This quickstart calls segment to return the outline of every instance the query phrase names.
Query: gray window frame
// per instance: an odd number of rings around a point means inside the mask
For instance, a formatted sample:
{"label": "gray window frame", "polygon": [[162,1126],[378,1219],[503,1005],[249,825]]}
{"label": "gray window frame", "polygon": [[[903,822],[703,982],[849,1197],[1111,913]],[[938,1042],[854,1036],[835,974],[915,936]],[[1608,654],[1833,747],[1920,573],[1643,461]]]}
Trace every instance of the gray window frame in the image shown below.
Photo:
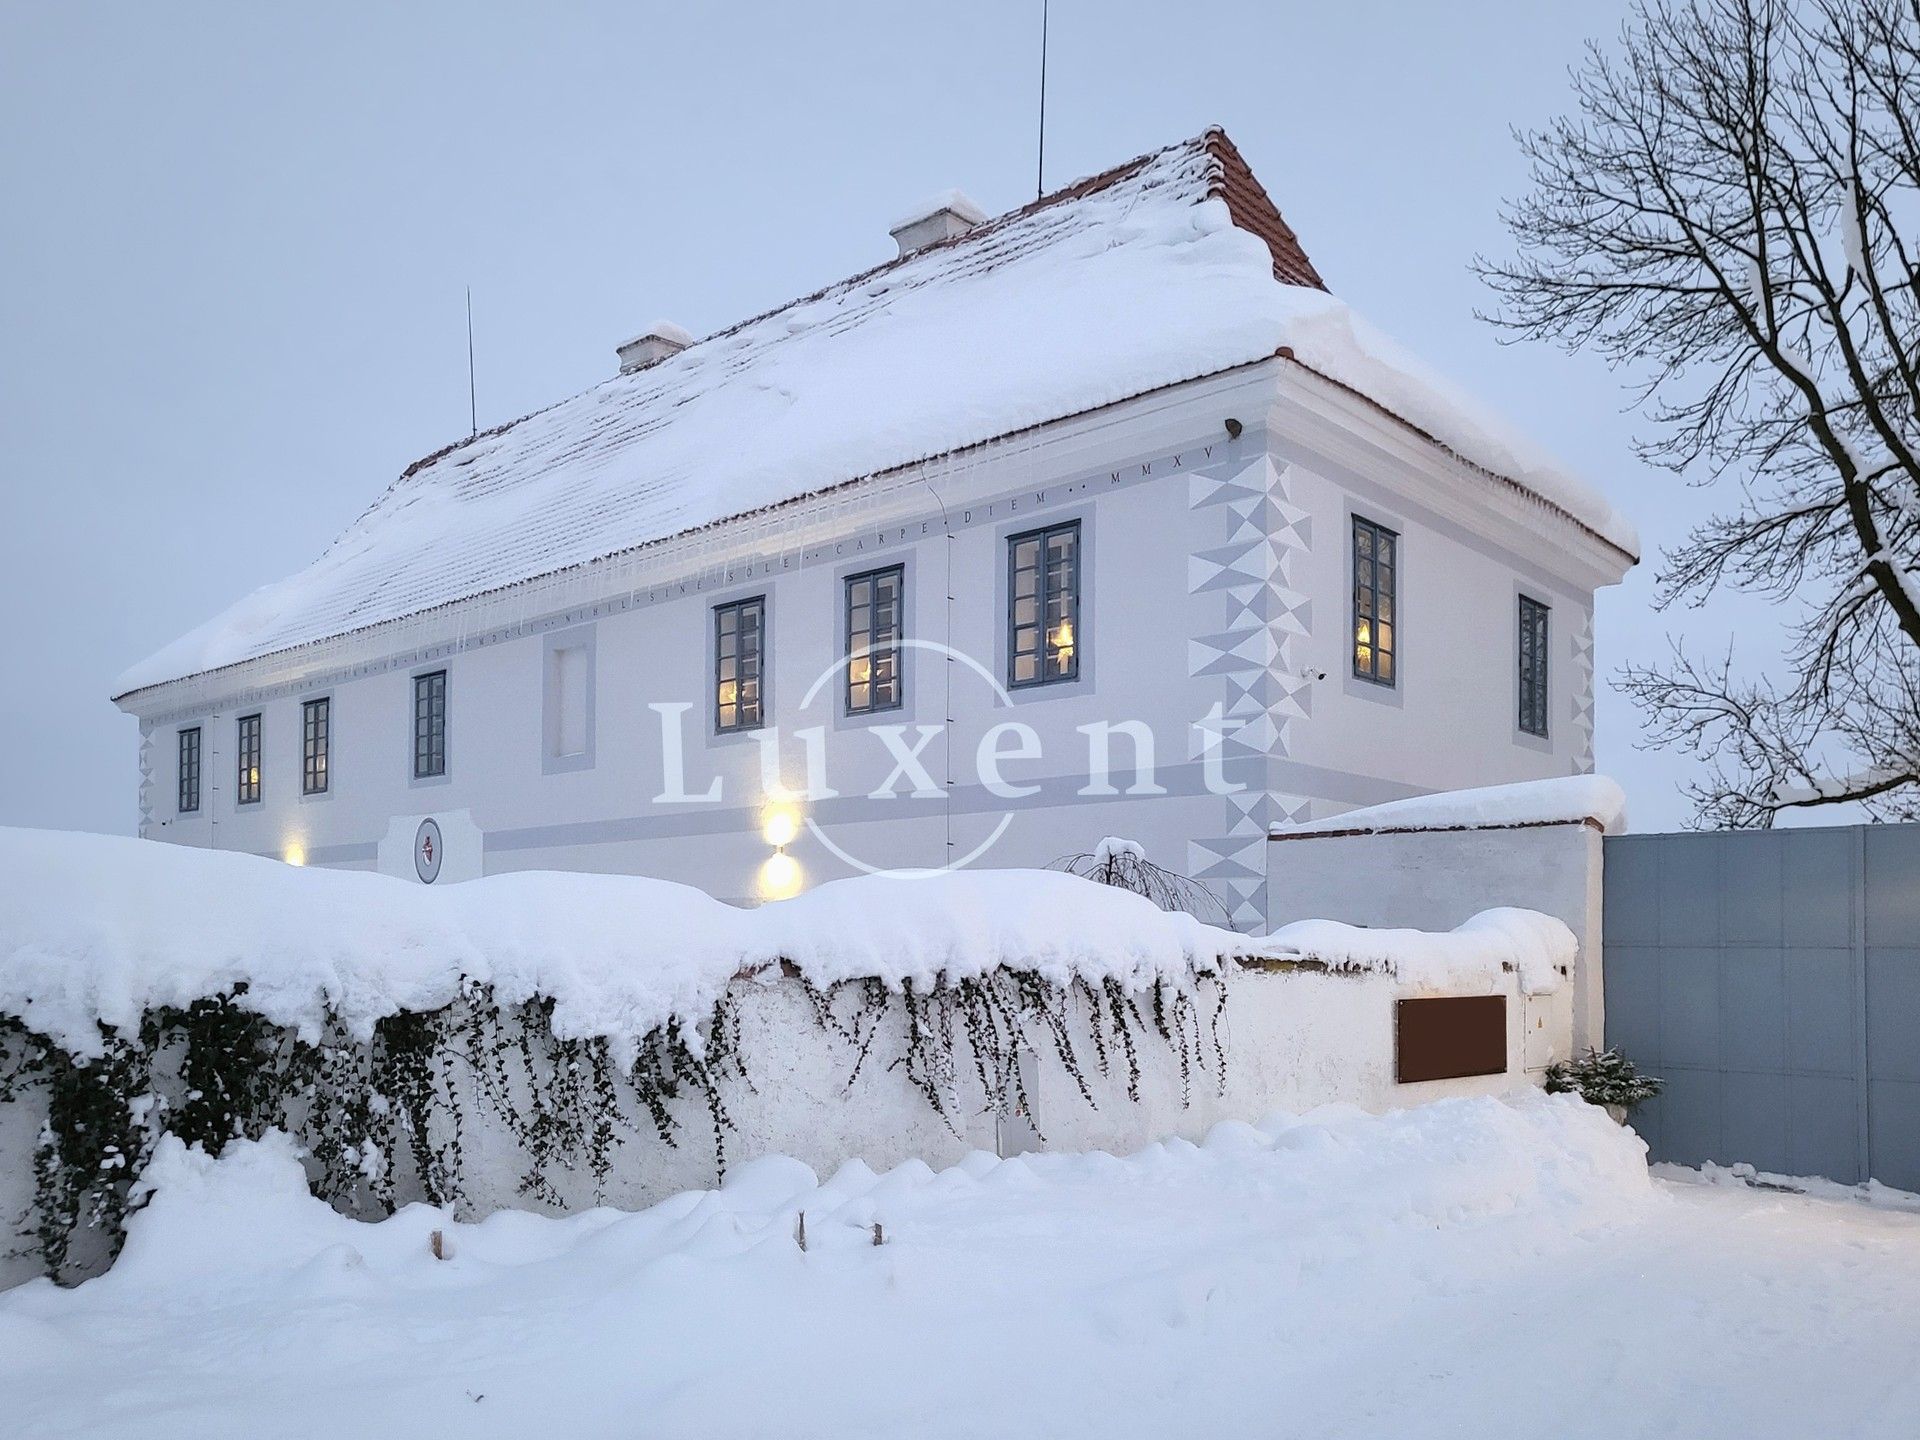
{"label": "gray window frame", "polygon": [[176,807],[179,814],[197,814],[201,807],[203,742],[201,726],[182,727],[177,733],[176,748]]}
{"label": "gray window frame", "polygon": [[[444,668],[416,673],[412,678],[412,779],[419,780],[444,778],[447,774],[446,744],[448,701],[448,671]],[[439,706],[436,716],[432,702],[436,697]],[[423,713],[423,693],[428,702]]]}
{"label": "gray window frame", "polygon": [[262,712],[253,712],[236,718],[236,805],[244,806],[262,803],[264,791],[264,725]]}
{"label": "gray window frame", "polygon": [[[766,592],[713,605],[711,612],[713,670],[710,714],[715,735],[746,733],[764,728],[768,711],[767,676],[769,654]],[[740,667],[745,658],[740,642],[745,630],[742,620],[752,614],[755,649],[752,658],[755,673],[750,677],[740,675]],[[722,687],[730,681],[736,685],[734,704],[735,718],[729,723],[723,719]],[[733,621],[734,654],[723,654],[723,618],[731,616]],[[754,684],[754,708],[750,719],[738,688],[749,678]],[[730,662],[735,670],[730,677],[726,671]]]}
{"label": "gray window frame", "polygon": [[[1350,674],[1356,679],[1388,689],[1396,688],[1403,667],[1400,641],[1403,632],[1404,614],[1398,582],[1401,574],[1400,532],[1356,513],[1351,516],[1350,549],[1352,583],[1348,639]],[[1361,624],[1367,624],[1367,662],[1361,660]],[[1380,577],[1383,542],[1387,556],[1387,583],[1382,587]],[[1389,643],[1383,648],[1379,643],[1379,625],[1389,626]],[[1381,602],[1385,598],[1387,618],[1381,619]],[[1362,538],[1368,542],[1368,553],[1362,556]],[[1381,657],[1384,652],[1387,662],[1382,673]]]}
{"label": "gray window frame", "polygon": [[[843,636],[844,648],[843,703],[845,715],[861,717],[905,708],[905,679],[902,648],[905,635],[906,572],[904,563],[896,562],[847,575],[843,582]],[[855,656],[856,587],[864,582],[868,587],[868,598],[861,616],[868,639],[867,656],[884,655],[890,660],[892,698],[884,703],[875,699],[877,685],[870,667],[867,704],[856,704],[854,694],[853,660]],[[893,627],[886,645],[876,647],[872,638],[879,633],[879,583],[890,577],[894,583]]]}
{"label": "gray window frame", "polygon": [[312,698],[302,701],[301,718],[301,744],[302,750],[301,781],[303,797],[328,794],[330,788],[331,722],[331,695]]}
{"label": "gray window frame", "polygon": [[[1079,517],[1009,535],[1006,544],[1007,571],[1005,600],[1006,672],[1008,690],[1029,690],[1049,685],[1073,683],[1079,679],[1081,657],[1086,647],[1081,601],[1084,587],[1084,537]],[[1070,625],[1073,637],[1070,664],[1057,673],[1048,674],[1049,640],[1049,613],[1055,593],[1050,583],[1052,569],[1046,559],[1053,537],[1068,533],[1073,535],[1070,582],[1066,587],[1067,601],[1062,618]],[[1016,610],[1020,547],[1030,542],[1036,545],[1035,588],[1037,648],[1023,652],[1019,646]],[[1016,673],[1023,654],[1036,658],[1035,675],[1023,680]]]}
{"label": "gray window frame", "polygon": [[1551,666],[1550,662],[1551,606],[1522,592],[1517,598],[1516,644],[1517,726],[1522,733],[1544,739],[1549,738]]}

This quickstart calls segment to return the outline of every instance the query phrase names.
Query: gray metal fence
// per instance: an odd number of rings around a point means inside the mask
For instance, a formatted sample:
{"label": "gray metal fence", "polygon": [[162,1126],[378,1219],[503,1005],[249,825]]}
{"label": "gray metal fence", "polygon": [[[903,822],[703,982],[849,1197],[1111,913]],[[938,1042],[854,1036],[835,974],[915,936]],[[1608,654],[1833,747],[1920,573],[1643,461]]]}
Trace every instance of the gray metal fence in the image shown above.
{"label": "gray metal fence", "polygon": [[1856,1182],[1869,1176],[1902,1188],[1920,1190],[1920,824],[1747,832],[1620,836],[1606,840],[1603,932],[1607,1041],[1668,1082],[1666,1092],[1634,1117],[1655,1158],[1687,1164],[1748,1162],[1763,1170]]}

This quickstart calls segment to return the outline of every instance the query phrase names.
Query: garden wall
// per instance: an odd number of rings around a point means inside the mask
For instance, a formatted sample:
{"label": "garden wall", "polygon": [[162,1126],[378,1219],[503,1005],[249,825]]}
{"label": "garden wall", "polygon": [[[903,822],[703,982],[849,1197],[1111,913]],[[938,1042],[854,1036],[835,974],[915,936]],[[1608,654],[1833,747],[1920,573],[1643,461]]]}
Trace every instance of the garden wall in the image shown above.
{"label": "garden wall", "polygon": [[[1118,1055],[1103,1077],[1089,1045],[1090,1019],[1077,1003],[1070,1023],[1092,1104],[1045,1037],[1035,1034],[1021,1058],[1031,1119],[1000,1115],[968,1063],[955,1066],[947,1124],[897,1063],[905,1043],[905,1018],[894,1012],[850,1085],[855,1054],[845,1039],[817,1023],[814,999],[799,978],[742,979],[730,988],[747,1073],[722,1083],[721,1095],[730,1123],[724,1138],[728,1164],[771,1152],[795,1156],[824,1174],[855,1157],[880,1170],[917,1158],[939,1169],[978,1149],[1005,1154],[1041,1148],[1127,1152],[1169,1135],[1197,1140],[1221,1120],[1255,1121],[1276,1109],[1298,1111],[1337,1101],[1379,1110],[1449,1095],[1494,1092],[1525,1081],[1522,1036],[1555,997],[1524,995],[1515,974],[1494,988],[1508,996],[1508,1069],[1504,1074],[1406,1085],[1394,1082],[1394,1005],[1402,996],[1458,992],[1462,986],[1414,983],[1376,972],[1333,972],[1290,959],[1237,968],[1226,980],[1227,1000],[1218,1020],[1218,1069],[1196,1064],[1184,1082],[1176,1053],[1158,1042],[1139,1044],[1138,1099],[1131,1099]],[[644,1123],[619,1146],[607,1182],[598,1186],[584,1168],[555,1177],[560,1203],[531,1199],[519,1186],[529,1155],[510,1127],[489,1122],[481,1105],[464,1138],[466,1182],[456,1209],[468,1219],[505,1207],[568,1211],[602,1203],[633,1209],[717,1179],[713,1128],[702,1097],[690,1094],[673,1103],[677,1145],[662,1144]],[[44,1099],[31,1092],[0,1110],[0,1211],[11,1223],[26,1215],[32,1200],[32,1153],[45,1117]],[[41,1272],[38,1258],[22,1253],[0,1263],[0,1288]],[[98,1270],[105,1259],[100,1245],[84,1243],[76,1249],[76,1274]],[[1218,982],[1206,982],[1196,1018],[1209,1024]],[[419,1198],[418,1177],[402,1172],[395,1187],[401,1200]],[[12,1249],[31,1240],[13,1223]]]}

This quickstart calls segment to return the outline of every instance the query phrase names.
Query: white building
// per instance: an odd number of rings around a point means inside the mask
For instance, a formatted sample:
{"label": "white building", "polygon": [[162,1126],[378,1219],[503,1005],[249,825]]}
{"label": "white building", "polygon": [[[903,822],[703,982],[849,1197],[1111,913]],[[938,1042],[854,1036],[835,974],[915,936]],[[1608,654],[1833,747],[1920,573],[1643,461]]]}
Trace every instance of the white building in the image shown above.
{"label": "white building", "polygon": [[141,721],[141,833],[155,838],[440,879],[533,867],[654,873],[742,902],[869,866],[1039,865],[1121,834],[1212,886],[1243,926],[1264,925],[1268,826],[1436,789],[1581,773],[1592,768],[1592,596],[1635,562],[1635,534],[1606,502],[1377,335],[1333,296],[1227,137],[1216,129],[991,220],[951,193],[896,226],[899,258],[700,341],[664,324],[620,347],[620,373],[588,392],[417,461],[309,569],[253,595],[121,677],[115,700]]}

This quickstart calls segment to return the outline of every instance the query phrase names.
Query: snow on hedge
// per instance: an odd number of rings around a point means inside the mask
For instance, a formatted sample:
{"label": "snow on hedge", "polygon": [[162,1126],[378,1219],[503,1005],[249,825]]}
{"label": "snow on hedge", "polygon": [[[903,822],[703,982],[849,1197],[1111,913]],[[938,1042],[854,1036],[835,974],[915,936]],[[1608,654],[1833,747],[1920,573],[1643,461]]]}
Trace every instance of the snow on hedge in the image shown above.
{"label": "snow on hedge", "polygon": [[432,888],[370,873],[295,867],[256,856],[112,836],[0,828],[0,1008],[76,1055],[101,1053],[100,1024],[131,1034],[144,1012],[246,987],[239,1004],[314,1040],[331,1014],[363,1039],[383,1016],[449,1005],[465,980],[490,986],[500,1004],[550,997],[556,1036],[634,1042],[673,1017],[703,1019],[731,980],[742,974],[773,979],[786,961],[817,986],[870,977],[923,990],[1008,967],[1033,970],[1057,984],[1114,979],[1133,992],[1163,982],[1181,987],[1237,958],[1285,958],[1439,987],[1498,987],[1513,970],[1532,994],[1553,988],[1576,952],[1574,937],[1560,920],[1517,908],[1486,911],[1446,935],[1301,920],[1263,939],[1218,929],[1118,888],[1053,871],[969,870],[927,878],[851,877],[754,910],[728,905],[695,888],[648,877],[524,871]]}
{"label": "snow on hedge", "polygon": [[1626,804],[1623,789],[1608,776],[1581,775],[1440,792],[1350,810],[1317,820],[1275,826],[1270,833],[1276,837],[1348,833],[1502,827],[1592,821],[1610,835],[1625,830]]}
{"label": "snow on hedge", "polygon": [[437,1009],[456,999],[462,978],[490,985],[502,1004],[550,996],[559,1037],[637,1040],[673,1016],[703,1018],[732,977],[792,963],[817,985],[866,976],[925,988],[1009,966],[1034,970],[1057,982],[1115,979],[1135,991],[1161,980],[1180,985],[1259,944],[1113,888],[1052,871],[967,871],[928,879],[848,878],[755,910],[727,905],[692,887],[643,877],[543,872],[508,873],[457,885],[425,887],[380,875],[294,867],[258,857],[110,836],[0,828],[0,1008],[75,1053],[100,1053],[99,1021],[126,1033],[145,1011],[247,986],[242,1005],[314,1039],[330,1009],[359,1036],[396,1011]]}
{"label": "snow on hedge", "polygon": [[1473,983],[1487,989],[1499,988],[1507,971],[1517,973],[1525,993],[1535,995],[1555,991],[1577,955],[1577,938],[1560,919],[1524,909],[1500,907],[1480,912],[1447,933],[1359,926],[1323,919],[1300,920],[1279,928],[1265,943],[1268,955],[1317,960],[1335,969],[1387,973],[1409,983],[1446,989]]}

